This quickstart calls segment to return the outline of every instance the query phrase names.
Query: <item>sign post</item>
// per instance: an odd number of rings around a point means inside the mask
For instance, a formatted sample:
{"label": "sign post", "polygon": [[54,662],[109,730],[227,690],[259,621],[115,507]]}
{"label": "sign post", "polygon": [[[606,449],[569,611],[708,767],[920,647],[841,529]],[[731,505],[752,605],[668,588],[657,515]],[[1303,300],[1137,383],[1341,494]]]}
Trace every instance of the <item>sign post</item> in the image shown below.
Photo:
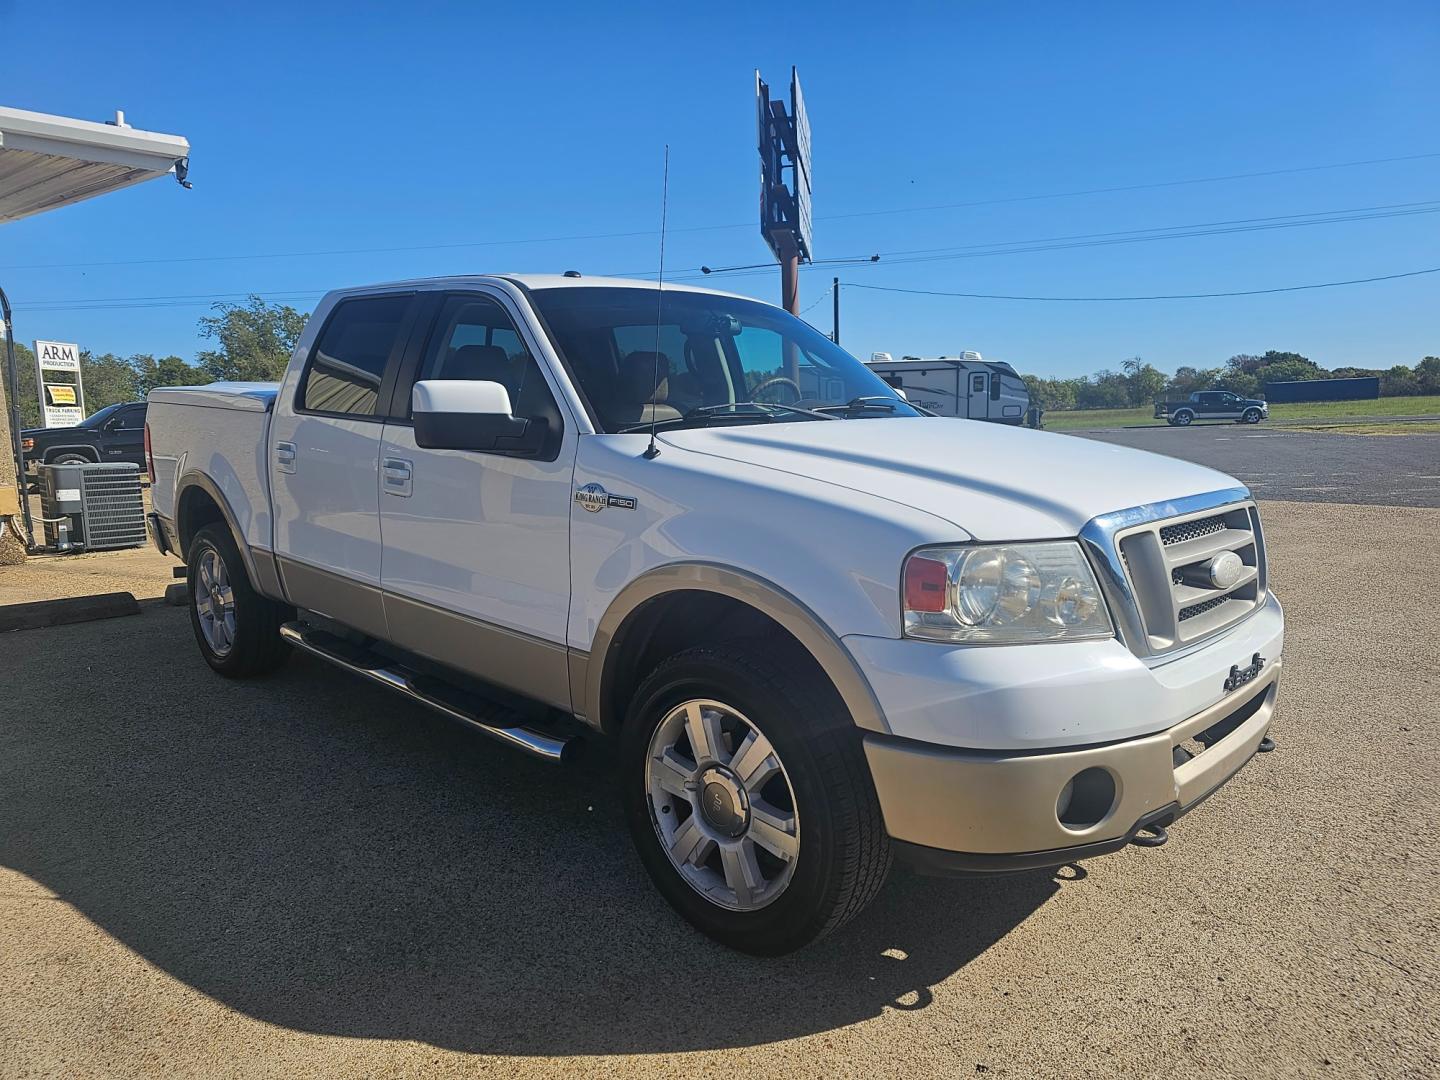
{"label": "sign post", "polygon": [[[34,342],[37,370],[37,386],[40,391],[40,402],[43,427],[75,426],[86,417],[83,395],[83,381],[77,344],[37,340]],[[62,380],[50,381],[46,372],[57,372],[73,374],[73,382]]]}

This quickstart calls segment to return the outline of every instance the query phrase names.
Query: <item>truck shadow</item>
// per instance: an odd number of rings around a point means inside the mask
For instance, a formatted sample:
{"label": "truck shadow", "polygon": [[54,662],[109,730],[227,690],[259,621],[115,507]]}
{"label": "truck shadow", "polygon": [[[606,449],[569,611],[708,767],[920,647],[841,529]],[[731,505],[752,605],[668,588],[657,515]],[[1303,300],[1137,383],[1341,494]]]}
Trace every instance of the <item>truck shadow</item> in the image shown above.
{"label": "truck shadow", "polygon": [[611,776],[601,767],[562,770],[521,758],[415,707],[303,657],[269,679],[231,684],[212,674],[196,656],[184,612],[149,606],[142,618],[5,635],[11,712],[0,734],[0,861],[44,885],[146,960],[197,990],[254,1018],[293,1029],[360,1038],[413,1039],[463,1051],[535,1055],[648,1053],[748,1046],[834,1029],[891,1009],[924,1009],[933,988],[987,949],[1061,887],[1049,873],[970,881],[931,881],[899,871],[869,911],[829,940],[791,957],[761,961],[714,946],[674,915],[651,887],[629,844]]}

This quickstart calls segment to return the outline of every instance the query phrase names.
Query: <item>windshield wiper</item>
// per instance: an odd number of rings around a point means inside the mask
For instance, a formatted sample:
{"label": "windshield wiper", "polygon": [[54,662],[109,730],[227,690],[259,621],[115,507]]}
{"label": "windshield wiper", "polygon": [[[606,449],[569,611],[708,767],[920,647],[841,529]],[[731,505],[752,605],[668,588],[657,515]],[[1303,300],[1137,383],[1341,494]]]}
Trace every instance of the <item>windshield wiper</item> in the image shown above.
{"label": "windshield wiper", "polygon": [[[767,402],[743,401],[693,408],[682,415],[660,419],[655,422],[655,427],[666,427],[689,423],[710,423],[736,419],[747,422],[774,422],[775,417],[773,413],[762,411],[768,409],[786,413],[799,414],[822,420],[833,420],[838,418],[817,411],[794,406]],[[649,430],[652,425],[649,421],[632,424],[616,430],[620,433],[630,433]],[[750,408],[757,411],[742,411]]]}
{"label": "windshield wiper", "polygon": [[896,403],[898,399],[890,395],[864,395],[852,399],[844,405],[836,405],[820,406],[813,410],[820,413],[849,412],[867,409],[878,409],[890,412],[894,412],[896,408]]}
{"label": "windshield wiper", "polygon": [[723,413],[723,411],[744,408],[772,409],[809,416],[819,419],[835,419],[827,415],[820,409],[808,409],[797,406],[770,402],[743,401],[694,408],[685,414],[685,418]]}

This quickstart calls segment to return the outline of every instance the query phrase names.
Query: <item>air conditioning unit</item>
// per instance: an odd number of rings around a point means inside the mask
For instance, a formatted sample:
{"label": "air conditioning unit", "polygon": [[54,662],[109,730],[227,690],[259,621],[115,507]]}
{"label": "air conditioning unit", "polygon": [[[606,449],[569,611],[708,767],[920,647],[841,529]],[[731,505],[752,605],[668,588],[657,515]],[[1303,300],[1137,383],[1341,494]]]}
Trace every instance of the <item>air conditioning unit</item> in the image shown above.
{"label": "air conditioning unit", "polygon": [[39,466],[46,546],[58,550],[106,550],[142,546],[147,539],[139,467],[132,463],[84,463]]}

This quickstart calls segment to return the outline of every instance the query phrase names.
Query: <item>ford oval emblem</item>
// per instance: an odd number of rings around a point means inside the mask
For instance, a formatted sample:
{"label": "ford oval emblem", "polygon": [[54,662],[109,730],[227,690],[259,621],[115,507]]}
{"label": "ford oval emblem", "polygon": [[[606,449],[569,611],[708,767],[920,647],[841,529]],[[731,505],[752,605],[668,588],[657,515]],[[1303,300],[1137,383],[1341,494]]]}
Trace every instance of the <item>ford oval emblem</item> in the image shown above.
{"label": "ford oval emblem", "polygon": [[588,483],[575,492],[575,501],[586,511],[592,513],[598,513],[607,506],[608,494],[601,484],[595,483]]}
{"label": "ford oval emblem", "polygon": [[1227,551],[1215,556],[1209,563],[1207,569],[1211,584],[1218,589],[1227,589],[1235,585],[1244,574],[1246,567],[1239,555],[1234,552]]}

